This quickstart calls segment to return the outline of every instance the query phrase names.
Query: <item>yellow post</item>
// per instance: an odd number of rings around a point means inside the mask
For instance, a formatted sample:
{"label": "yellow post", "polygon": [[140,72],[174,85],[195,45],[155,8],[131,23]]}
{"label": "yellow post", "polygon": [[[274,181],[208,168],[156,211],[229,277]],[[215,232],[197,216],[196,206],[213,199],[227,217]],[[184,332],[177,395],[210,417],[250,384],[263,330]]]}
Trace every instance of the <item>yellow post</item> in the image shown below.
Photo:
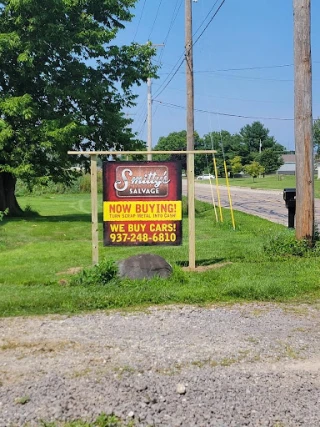
{"label": "yellow post", "polygon": [[220,194],[219,184],[218,175],[217,167],[216,162],[215,156],[213,154],[213,161],[215,174],[216,180],[217,194],[218,202],[220,217],[221,222],[223,222],[223,217],[221,205]]}
{"label": "yellow post", "polygon": [[97,155],[93,154],[91,157],[91,198],[92,220],[92,261],[93,265],[98,264],[99,260],[98,241],[98,218],[97,189]]}
{"label": "yellow post", "polygon": [[226,177],[226,181],[228,193],[229,202],[231,215],[232,223],[234,231],[235,229],[235,223],[233,210],[232,203],[231,195],[230,190],[228,175],[226,161],[224,161],[224,168]]}
{"label": "yellow post", "polygon": [[211,183],[211,178],[210,181],[210,185],[211,191],[212,201],[214,209],[215,216],[216,220],[217,223],[218,221],[218,217],[215,201],[213,190],[213,187]]}

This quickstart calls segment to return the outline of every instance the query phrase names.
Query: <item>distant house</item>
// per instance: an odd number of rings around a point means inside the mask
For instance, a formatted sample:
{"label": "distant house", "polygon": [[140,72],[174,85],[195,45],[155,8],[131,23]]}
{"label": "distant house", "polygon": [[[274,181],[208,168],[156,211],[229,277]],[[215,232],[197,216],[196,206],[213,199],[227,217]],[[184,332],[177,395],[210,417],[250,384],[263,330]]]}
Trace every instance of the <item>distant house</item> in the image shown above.
{"label": "distant house", "polygon": [[283,154],[282,156],[284,163],[277,171],[277,174],[284,175],[295,175],[296,173],[296,165],[295,154]]}

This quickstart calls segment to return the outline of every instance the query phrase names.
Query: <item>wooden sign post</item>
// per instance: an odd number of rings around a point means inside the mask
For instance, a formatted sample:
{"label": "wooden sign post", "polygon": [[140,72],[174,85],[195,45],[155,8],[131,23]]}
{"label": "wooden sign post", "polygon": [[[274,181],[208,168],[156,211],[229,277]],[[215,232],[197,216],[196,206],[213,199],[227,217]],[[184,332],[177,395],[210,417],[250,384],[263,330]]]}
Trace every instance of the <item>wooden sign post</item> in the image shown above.
{"label": "wooden sign post", "polygon": [[[91,158],[91,198],[92,220],[92,262],[95,266],[99,261],[98,234],[98,202],[97,179],[97,155],[130,155],[175,154],[180,154],[187,155],[187,164],[192,173],[188,175],[187,189],[188,197],[194,201],[194,154],[213,154],[217,152],[214,150],[188,150],[186,151],[95,151],[91,152],[75,151],[68,151],[68,155],[89,155]],[[189,270],[195,270],[195,253],[195,214],[194,203],[192,203],[193,209],[188,211],[189,231]]]}

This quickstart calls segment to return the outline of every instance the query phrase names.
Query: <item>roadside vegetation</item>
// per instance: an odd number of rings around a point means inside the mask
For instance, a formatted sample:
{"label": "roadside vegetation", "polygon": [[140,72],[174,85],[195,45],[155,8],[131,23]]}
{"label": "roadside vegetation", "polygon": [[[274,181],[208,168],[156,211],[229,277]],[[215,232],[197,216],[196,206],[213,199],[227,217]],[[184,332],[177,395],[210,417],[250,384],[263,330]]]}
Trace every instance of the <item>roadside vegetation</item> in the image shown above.
{"label": "roadside vegetation", "polygon": [[88,422],[80,420],[78,420],[67,422],[62,422],[64,423],[58,422],[59,423],[53,422],[47,422],[43,421],[41,425],[44,427],[134,427],[135,423],[132,419],[132,421],[125,422],[120,419],[114,415],[101,414],[96,420],[92,422]]}
{"label": "roadside vegetation", "polygon": [[[99,309],[140,308],[155,304],[208,304],[220,302],[249,301],[311,301],[320,297],[320,264],[318,258],[319,249],[317,243],[313,249],[298,246],[293,231],[260,218],[236,212],[236,232],[232,228],[228,210],[224,210],[224,223],[216,223],[212,206],[202,202],[196,202],[196,261],[199,272],[189,272],[184,269],[188,264],[188,229],[186,215],[183,220],[184,245],[177,247],[103,247],[100,241],[100,261],[106,265],[106,280],[80,280],[81,270],[85,268],[90,279],[97,273],[91,269],[91,229],[90,194],[67,194],[44,194],[40,196],[19,196],[19,203],[25,210],[27,206],[31,216],[24,218],[3,218],[0,227],[0,316],[8,316],[55,313],[74,313]],[[146,281],[119,280],[113,273],[116,261],[138,253],[157,253],[173,265],[174,273],[169,280],[154,279]],[[102,215],[100,211],[100,237],[102,239]],[[187,205],[184,199],[184,212]]]}

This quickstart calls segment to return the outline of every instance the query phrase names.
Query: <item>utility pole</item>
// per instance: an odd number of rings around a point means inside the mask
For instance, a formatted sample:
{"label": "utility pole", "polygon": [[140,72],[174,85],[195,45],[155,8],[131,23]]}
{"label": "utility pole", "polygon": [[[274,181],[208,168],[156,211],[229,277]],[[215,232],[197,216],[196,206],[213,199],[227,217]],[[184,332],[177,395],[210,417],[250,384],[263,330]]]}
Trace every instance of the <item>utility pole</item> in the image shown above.
{"label": "utility pole", "polygon": [[[192,0],[185,0],[185,52],[186,68],[187,102],[187,150],[189,151],[194,150],[194,92],[193,69],[193,50],[192,27]],[[188,191],[188,213],[189,245],[189,269],[195,269],[195,201],[194,178],[194,154],[187,154],[187,169]]]}
{"label": "utility pole", "polygon": [[294,102],[295,106],[294,119],[296,162],[296,235],[297,239],[302,239],[306,238],[311,244],[314,236],[314,177],[313,142],[312,103],[312,84],[310,27],[311,15],[311,0],[293,0],[294,20],[294,85],[295,89]]}
{"label": "utility pole", "polygon": [[[152,151],[152,84],[151,77],[148,77],[147,80],[147,147],[148,151]],[[152,47],[162,47],[165,45],[163,44],[152,44]],[[147,156],[147,160],[150,161],[152,160],[152,154],[148,154]]]}

